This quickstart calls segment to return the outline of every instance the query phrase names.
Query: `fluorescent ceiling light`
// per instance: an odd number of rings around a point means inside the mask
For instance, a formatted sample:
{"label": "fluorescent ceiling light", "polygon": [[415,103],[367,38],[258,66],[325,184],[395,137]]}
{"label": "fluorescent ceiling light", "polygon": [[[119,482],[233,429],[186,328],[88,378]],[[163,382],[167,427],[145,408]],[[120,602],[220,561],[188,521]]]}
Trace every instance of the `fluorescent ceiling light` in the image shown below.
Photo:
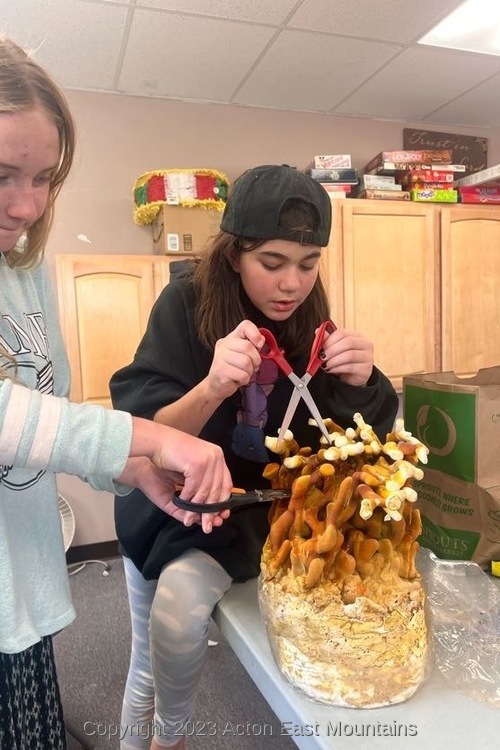
{"label": "fluorescent ceiling light", "polygon": [[500,55],[500,0],[467,0],[426,35],[419,40],[419,44],[423,44],[493,55]]}

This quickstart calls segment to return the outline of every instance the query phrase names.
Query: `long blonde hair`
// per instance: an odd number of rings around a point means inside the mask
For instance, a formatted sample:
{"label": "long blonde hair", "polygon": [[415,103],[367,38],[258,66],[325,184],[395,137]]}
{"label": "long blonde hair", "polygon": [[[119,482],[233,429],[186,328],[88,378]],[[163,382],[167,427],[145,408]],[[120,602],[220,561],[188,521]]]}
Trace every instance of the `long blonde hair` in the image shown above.
{"label": "long blonde hair", "polygon": [[28,268],[34,265],[42,256],[53,219],[54,202],[70,170],[73,161],[75,146],[75,125],[66,99],[61,90],[40,65],[18,45],[6,37],[0,37],[0,114],[28,110],[38,106],[51,118],[58,131],[60,143],[60,158],[58,166],[51,178],[46,209],[43,214],[26,232],[26,241],[22,249],[14,248],[6,254],[6,261],[12,267]]}
{"label": "long blonde hair", "polygon": [[[0,36],[0,113],[18,112],[39,107],[51,118],[58,131],[60,144],[60,157],[58,166],[51,177],[46,208],[41,217],[29,227],[26,233],[25,240],[5,254],[6,263],[11,267],[28,268],[33,266],[42,258],[44,249],[53,220],[54,202],[70,170],[73,160],[75,148],[75,125],[65,97],[60,89],[40,65],[18,45],[4,36]],[[3,367],[1,363],[1,359],[7,360],[15,368],[15,359],[0,346],[0,379],[11,378],[15,380],[12,369]]]}

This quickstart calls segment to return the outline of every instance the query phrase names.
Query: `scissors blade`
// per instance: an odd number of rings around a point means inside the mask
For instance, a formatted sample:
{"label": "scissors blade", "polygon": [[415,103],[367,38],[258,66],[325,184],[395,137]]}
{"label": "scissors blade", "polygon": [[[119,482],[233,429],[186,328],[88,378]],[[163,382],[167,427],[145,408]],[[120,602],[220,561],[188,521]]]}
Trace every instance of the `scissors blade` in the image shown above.
{"label": "scissors blade", "polygon": [[304,384],[302,389],[299,394],[304,400],[312,416],[316,422],[318,427],[330,445],[332,443],[331,439],[320,412],[307,386]]}
{"label": "scissors blade", "polygon": [[295,387],[285,414],[282,425],[278,434],[278,443],[283,440],[285,432],[288,429],[300,399],[303,398],[311,414],[317,423],[318,427],[330,445],[331,439],[318,408],[306,384],[311,380],[311,376],[308,372],[302,379],[293,373],[287,375]]}
{"label": "scissors blade", "polygon": [[278,444],[284,440],[284,436],[289,427],[300,400],[301,396],[300,392],[295,388],[290,399],[287,409],[283,418],[282,425],[279,431],[278,436]]}
{"label": "scissors blade", "polygon": [[174,492],[173,502],[175,506],[185,510],[204,514],[218,512],[222,510],[234,508],[243,507],[257,503],[266,503],[280,499],[289,499],[291,496],[291,490],[265,489],[257,489],[247,492],[234,492],[227,500],[213,503],[201,504],[182,499]]}

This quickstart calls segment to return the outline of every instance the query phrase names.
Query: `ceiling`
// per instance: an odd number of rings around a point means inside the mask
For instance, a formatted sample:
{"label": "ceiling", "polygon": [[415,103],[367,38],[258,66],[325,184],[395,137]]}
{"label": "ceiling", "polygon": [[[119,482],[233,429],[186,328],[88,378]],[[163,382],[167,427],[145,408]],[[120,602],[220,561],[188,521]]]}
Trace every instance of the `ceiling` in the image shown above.
{"label": "ceiling", "polygon": [[500,57],[418,45],[416,41],[453,9],[462,4],[462,0],[0,0],[0,28],[26,48],[36,50],[36,58],[68,89],[311,112],[345,116],[500,129]]}

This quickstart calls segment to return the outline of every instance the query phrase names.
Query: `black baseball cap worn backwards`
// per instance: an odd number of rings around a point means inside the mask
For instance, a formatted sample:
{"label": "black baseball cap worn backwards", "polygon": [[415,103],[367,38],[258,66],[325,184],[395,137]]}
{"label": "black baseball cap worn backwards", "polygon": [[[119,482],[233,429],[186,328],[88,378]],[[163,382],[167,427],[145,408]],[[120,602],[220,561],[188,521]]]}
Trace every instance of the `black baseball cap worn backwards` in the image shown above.
{"label": "black baseball cap worn backwards", "polygon": [[[246,171],[233,183],[224,211],[220,227],[224,231],[237,236],[264,240],[280,239],[324,247],[328,244],[331,226],[331,201],[326,191],[321,184],[302,172],[287,165],[262,165]],[[280,214],[286,203],[292,199],[297,199],[314,206],[317,210],[319,222],[314,230],[296,231],[280,226]]]}

